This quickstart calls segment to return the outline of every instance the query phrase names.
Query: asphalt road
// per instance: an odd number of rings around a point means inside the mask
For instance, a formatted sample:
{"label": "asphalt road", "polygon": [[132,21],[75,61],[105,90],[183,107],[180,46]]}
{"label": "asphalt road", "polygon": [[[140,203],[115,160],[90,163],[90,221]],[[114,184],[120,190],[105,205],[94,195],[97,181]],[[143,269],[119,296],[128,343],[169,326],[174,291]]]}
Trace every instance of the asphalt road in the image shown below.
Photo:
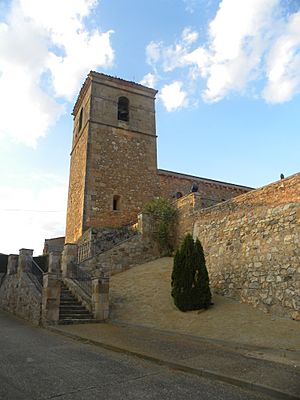
{"label": "asphalt road", "polygon": [[14,317],[0,311],[0,400],[36,400],[49,399],[70,400],[133,399],[177,400],[181,399],[214,400],[269,400],[269,397],[257,395],[227,384],[212,381],[187,374],[173,371],[167,368],[129,356],[112,352],[66,338],[43,329],[34,327]]}

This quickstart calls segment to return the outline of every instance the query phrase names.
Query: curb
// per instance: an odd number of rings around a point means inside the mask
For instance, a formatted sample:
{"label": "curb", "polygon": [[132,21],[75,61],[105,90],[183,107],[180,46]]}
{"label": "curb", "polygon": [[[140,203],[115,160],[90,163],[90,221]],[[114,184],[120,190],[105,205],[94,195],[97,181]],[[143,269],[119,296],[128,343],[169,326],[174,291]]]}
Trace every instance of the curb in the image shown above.
{"label": "curb", "polygon": [[93,345],[104,349],[123,354],[136,357],[148,361],[152,362],[158,365],[162,365],[174,370],[187,373],[206,378],[226,383],[261,394],[268,395],[281,400],[299,400],[300,397],[291,394],[271,387],[255,383],[255,382],[244,380],[208,370],[203,368],[196,368],[190,367],[177,363],[133,351],[116,346],[84,338],[78,335],[63,331],[54,327],[47,326],[46,329],[53,332],[77,341],[87,344]]}

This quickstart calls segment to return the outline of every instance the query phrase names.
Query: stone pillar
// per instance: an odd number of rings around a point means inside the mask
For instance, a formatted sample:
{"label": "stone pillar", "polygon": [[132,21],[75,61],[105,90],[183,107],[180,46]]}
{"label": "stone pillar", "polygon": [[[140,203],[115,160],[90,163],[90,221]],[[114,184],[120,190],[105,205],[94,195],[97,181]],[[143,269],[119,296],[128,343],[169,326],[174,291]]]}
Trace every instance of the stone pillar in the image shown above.
{"label": "stone pillar", "polygon": [[42,320],[43,324],[54,324],[58,322],[59,318],[60,292],[61,294],[61,281],[57,274],[58,273],[48,273],[50,272],[44,274],[43,279],[42,304]]}
{"label": "stone pillar", "polygon": [[78,247],[77,244],[65,244],[64,249],[62,255],[61,267],[62,271],[62,276],[68,278],[72,278],[73,270],[73,265],[75,264],[76,266],[77,262],[77,251]]}
{"label": "stone pillar", "polygon": [[101,271],[97,271],[92,279],[92,305],[93,315],[96,320],[103,321],[107,319],[109,315],[109,273]]}
{"label": "stone pillar", "polygon": [[155,229],[155,222],[153,216],[149,213],[145,212],[138,214],[138,224],[137,228],[140,233],[142,234],[143,238],[147,238],[147,239],[151,238],[153,234],[153,230]]}
{"label": "stone pillar", "polygon": [[49,253],[49,262],[48,271],[49,273],[53,273],[60,274],[61,270],[61,252],[54,251]]}
{"label": "stone pillar", "polygon": [[33,254],[33,250],[29,249],[21,249],[19,250],[18,267],[18,271],[19,273],[24,272],[28,272],[32,271],[32,264]]}
{"label": "stone pillar", "polygon": [[8,257],[7,270],[7,275],[12,275],[17,273],[18,267],[18,255],[12,254],[11,253]]}

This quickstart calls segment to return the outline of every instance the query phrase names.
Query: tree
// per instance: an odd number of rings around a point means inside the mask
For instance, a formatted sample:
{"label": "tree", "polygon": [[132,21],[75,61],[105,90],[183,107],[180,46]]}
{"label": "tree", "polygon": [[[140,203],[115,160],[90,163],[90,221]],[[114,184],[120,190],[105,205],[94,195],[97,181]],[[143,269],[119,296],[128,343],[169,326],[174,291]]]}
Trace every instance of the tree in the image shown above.
{"label": "tree", "polygon": [[195,243],[192,237],[189,233],[185,238],[181,246],[177,251],[174,260],[171,284],[172,288],[171,294],[174,300],[174,303],[179,310],[183,311],[194,310],[204,308],[208,308],[211,303],[211,294],[209,286],[209,277],[206,267],[204,254],[202,246],[198,238]]}

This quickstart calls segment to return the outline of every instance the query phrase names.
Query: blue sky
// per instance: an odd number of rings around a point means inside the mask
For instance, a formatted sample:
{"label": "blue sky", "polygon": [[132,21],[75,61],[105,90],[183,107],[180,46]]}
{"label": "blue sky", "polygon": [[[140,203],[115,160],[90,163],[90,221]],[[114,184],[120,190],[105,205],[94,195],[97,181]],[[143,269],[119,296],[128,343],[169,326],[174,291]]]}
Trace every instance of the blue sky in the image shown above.
{"label": "blue sky", "polygon": [[69,162],[72,130],[72,107],[82,83],[89,71],[94,70],[148,85],[159,90],[156,103],[156,112],[158,143],[158,163],[160,168],[256,187],[262,186],[278,179],[281,172],[287,176],[299,171],[300,137],[299,130],[300,88],[300,0],[126,0],[18,0],[12,1],[0,0],[0,106],[1,110],[0,143],[0,252],[15,253],[22,247],[33,248],[38,255],[42,250],[44,238],[64,235]]}

